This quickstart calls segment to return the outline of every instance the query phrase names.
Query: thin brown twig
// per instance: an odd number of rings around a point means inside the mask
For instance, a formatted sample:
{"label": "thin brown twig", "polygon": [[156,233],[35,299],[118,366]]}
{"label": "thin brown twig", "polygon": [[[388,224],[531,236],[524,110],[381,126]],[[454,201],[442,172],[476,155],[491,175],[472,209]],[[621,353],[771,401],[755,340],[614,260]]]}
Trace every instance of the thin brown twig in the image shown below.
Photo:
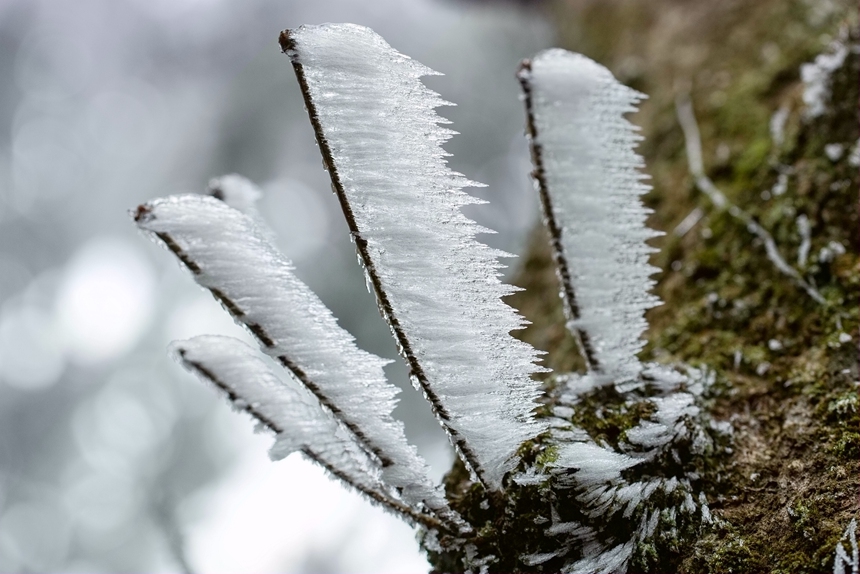
{"label": "thin brown twig", "polygon": [[[300,450],[304,456],[323,467],[327,471],[347,485],[412,522],[434,529],[449,530],[441,521],[434,517],[417,511],[405,504],[389,496],[384,492],[355,482],[335,465],[326,460],[325,456],[318,453],[309,446],[304,445]],[[280,426],[261,412],[249,401],[244,400],[234,388],[219,379],[212,370],[199,361],[193,361],[186,358],[186,353],[181,347],[178,351],[184,365],[225,393],[228,399],[241,410],[249,414],[267,429],[277,435],[286,432]]]}

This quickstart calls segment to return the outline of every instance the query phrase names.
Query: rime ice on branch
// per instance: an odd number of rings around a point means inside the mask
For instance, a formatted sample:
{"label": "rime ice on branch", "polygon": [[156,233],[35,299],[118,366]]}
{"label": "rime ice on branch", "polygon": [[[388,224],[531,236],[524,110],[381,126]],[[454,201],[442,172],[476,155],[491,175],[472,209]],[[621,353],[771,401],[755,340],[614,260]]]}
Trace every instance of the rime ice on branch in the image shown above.
{"label": "rime ice on branch", "polygon": [[481,482],[491,489],[500,489],[502,476],[516,464],[515,453],[522,443],[546,429],[532,417],[539,386],[529,377],[542,369],[534,364],[538,353],[530,346],[514,339],[509,332],[523,327],[524,320],[499,299],[515,289],[500,283],[498,257],[505,255],[476,241],[475,234],[488,231],[461,214],[461,206],[482,202],[462,190],[476,184],[448,168],[442,146],[454,132],[438,125],[446,122],[434,109],[447,103],[421,83],[420,77],[437,73],[394,50],[371,29],[350,24],[299,27],[282,33],[281,46],[292,60],[323,157],[381,311],[389,323],[415,383],[423,391],[459,453]]}
{"label": "rime ice on branch", "polygon": [[311,290],[294,276],[292,264],[273,246],[254,220],[213,197],[186,195],[157,200],[139,208],[136,217],[139,227],[153,233],[191,270],[197,283],[211,291],[237,321],[245,325],[258,339],[263,350],[282,364],[334,415],[380,465],[384,482],[401,491],[404,499],[416,508],[424,506],[452,524],[458,522],[438,488],[428,479],[426,464],[406,441],[402,423],[391,418],[398,390],[385,379],[383,368],[387,361],[357,348],[351,335],[340,327],[331,313]]}
{"label": "rime ice on branch", "polygon": [[[574,488],[583,523],[572,523],[563,572],[613,572],[626,570],[637,544],[653,536],[662,512],[673,518],[701,511],[705,523],[710,512],[703,496],[697,505],[693,498],[693,486],[678,452],[700,452],[713,444],[696,418],[702,411],[694,404],[705,380],[704,374],[689,368],[686,375],[662,364],[642,364],[636,356],[644,344],[640,336],[648,326],[643,313],[660,302],[650,291],[654,284],[650,277],[657,269],[648,264],[648,255],[654,251],[645,241],[661,234],[644,226],[648,211],[639,198],[651,188],[642,182],[644,162],[634,149],[640,137],[624,116],[645,96],[619,83],[607,69],[579,54],[553,48],[523,63],[518,74],[525,96],[535,178],[556,261],[569,326],[587,362],[589,373],[565,375],[556,414],[564,421],[554,426],[552,437],[558,448],[554,484],[559,488]],[[569,422],[570,414],[586,407],[579,401],[594,389],[614,384],[614,399],[624,412],[637,403],[647,402],[654,411],[629,430],[616,447],[596,439]],[[603,530],[605,523],[620,516],[629,528],[627,532]],[[668,459],[678,467],[673,471],[662,466]],[[650,500],[656,491],[660,493],[655,503]],[[556,524],[546,532],[553,535]]]}
{"label": "rime ice on branch", "polygon": [[642,368],[636,356],[644,344],[640,336],[647,327],[643,312],[660,303],[649,291],[655,283],[648,277],[658,270],[648,264],[648,255],[654,251],[645,241],[661,234],[643,225],[649,212],[638,198],[651,188],[642,182],[644,162],[634,149],[641,137],[623,115],[634,110],[643,95],[619,83],[606,68],[581,55],[558,49],[543,51],[522,65],[518,75],[526,96],[528,127],[535,167],[534,174],[550,235],[564,296],[569,329],[576,335],[595,382],[619,384],[638,379]]}
{"label": "rime ice on branch", "polygon": [[[258,353],[228,337],[204,337],[177,343],[173,349],[182,364],[223,391],[238,409],[249,413],[276,435],[273,458],[297,449],[349,485],[411,522],[427,528],[422,544],[443,563],[464,571],[484,571],[492,565],[537,566],[564,572],[614,572],[626,570],[641,543],[653,538],[658,529],[695,528],[712,520],[705,495],[699,490],[696,457],[714,446],[697,400],[712,377],[704,372],[639,362],[645,310],[655,305],[646,241],[658,233],[645,227],[641,159],[633,150],[639,138],[625,116],[643,96],[619,84],[606,69],[580,55],[558,50],[542,52],[518,73],[525,93],[536,180],[562,283],[569,327],[577,337],[590,371],[556,377],[558,395],[550,398],[553,415],[535,421],[537,351],[509,335],[525,321],[500,300],[515,289],[500,283],[498,257],[506,255],[476,241],[476,234],[487,231],[460,213],[464,205],[482,203],[462,190],[476,184],[448,168],[442,146],[452,133],[434,109],[447,103],[420,82],[421,76],[435,73],[396,51],[368,28],[344,24],[298,28],[281,34],[281,46],[291,58],[325,164],[377,302],[410,369],[414,385],[422,391],[464,462],[484,486],[452,498],[472,524],[467,524],[428,478],[426,466],[391,415],[397,390],[384,379],[384,360],[360,350],[319,299],[295,277],[291,263],[277,250],[253,203],[260,194],[252,183],[236,175],[213,180],[207,195],[177,196],[146,203],[134,214],[139,226],[155,235],[259,342],[262,348],[292,376],[281,379]],[[524,490],[534,486],[536,518],[528,517],[528,528],[547,523],[525,553],[507,548],[507,532],[521,533],[514,507]],[[589,407],[598,420],[607,412],[638,413],[615,442],[607,442],[572,415]],[[541,433],[531,453],[539,455],[516,475],[509,493],[500,493],[506,473],[519,466],[517,450]]]}
{"label": "rime ice on branch", "polygon": [[382,481],[376,464],[350,433],[346,432],[330,412],[325,411],[314,396],[290,379],[284,379],[275,374],[255,351],[239,340],[223,336],[207,335],[172,343],[171,350],[177,361],[194,374],[217,387],[227,396],[236,410],[247,412],[255,418],[261,426],[275,434],[276,442],[270,451],[272,460],[282,459],[293,451],[299,451],[350,487],[355,489],[377,503],[412,522],[438,528],[439,523],[431,517],[421,514],[402,502],[392,488]]}

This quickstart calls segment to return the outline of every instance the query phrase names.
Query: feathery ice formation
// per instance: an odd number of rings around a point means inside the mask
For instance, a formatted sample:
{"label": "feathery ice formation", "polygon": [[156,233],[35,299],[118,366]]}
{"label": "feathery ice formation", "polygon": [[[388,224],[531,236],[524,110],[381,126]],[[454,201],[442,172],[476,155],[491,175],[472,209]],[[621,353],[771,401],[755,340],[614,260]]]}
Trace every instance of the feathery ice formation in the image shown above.
{"label": "feathery ice formation", "polygon": [[[704,493],[698,490],[697,456],[715,448],[716,429],[699,405],[713,373],[638,361],[646,310],[655,305],[646,241],[659,233],[645,227],[643,160],[633,151],[640,136],[624,117],[643,96],[619,84],[606,69],[585,57],[560,50],[545,51],[520,67],[536,180],[561,282],[568,324],[589,367],[585,374],[555,374],[545,396],[531,376],[547,371],[536,364],[539,352],[509,334],[525,321],[500,299],[516,290],[498,281],[502,253],[478,242],[475,234],[488,231],[461,214],[461,206],[482,203],[463,190],[476,184],[448,168],[442,146],[453,133],[434,109],[447,103],[419,81],[434,72],[396,51],[370,29],[348,23],[285,30],[279,39],[298,79],[318,144],[370,288],[408,366],[413,385],[423,393],[471,477],[459,494],[430,483],[425,464],[392,416],[397,389],[384,378],[385,360],[360,350],[314,293],[296,278],[292,265],[272,244],[272,235],[253,206],[260,190],[239,175],[213,180],[207,194],[169,197],[140,206],[134,216],[139,226],[161,241],[256,339],[265,355],[226,337],[205,336],[175,343],[172,352],[183,366],[221,390],[237,409],[249,413],[276,437],[273,459],[298,450],[352,488],[424,530],[422,543],[438,569],[469,571],[538,569],[565,572],[622,572],[638,559],[646,541],[712,521]],[[640,413],[616,441],[602,440],[582,419],[635,411]],[[504,537],[535,532],[527,553],[512,555]],[[531,505],[527,519],[515,510],[526,497]],[[548,405],[545,416],[535,417],[538,398]]]}
{"label": "feathery ice formation", "polygon": [[353,25],[303,26],[283,33],[280,43],[293,62],[325,162],[383,316],[387,319],[416,384],[423,390],[452,441],[479,480],[494,491],[500,488],[502,476],[516,464],[515,452],[523,442],[545,430],[532,416],[539,388],[530,376],[543,369],[535,365],[537,351],[512,337],[510,331],[524,327],[523,318],[499,299],[516,290],[500,282],[498,257],[506,255],[476,241],[475,235],[486,230],[464,216],[460,207],[483,202],[463,192],[464,187],[478,185],[448,168],[442,146],[454,132],[438,125],[445,122],[434,109],[448,103],[420,82],[420,77],[437,73],[394,50],[369,28]]}

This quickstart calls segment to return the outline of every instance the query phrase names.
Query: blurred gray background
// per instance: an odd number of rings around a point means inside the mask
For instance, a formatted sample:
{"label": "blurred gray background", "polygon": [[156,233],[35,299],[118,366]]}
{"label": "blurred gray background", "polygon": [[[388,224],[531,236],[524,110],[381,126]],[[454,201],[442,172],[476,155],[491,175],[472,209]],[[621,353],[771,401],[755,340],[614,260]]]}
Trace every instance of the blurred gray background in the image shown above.
{"label": "blurred gray background", "polygon": [[[473,192],[492,201],[468,214],[499,233],[482,239],[510,252],[519,252],[537,213],[514,71],[519,60],[552,43],[550,28],[536,13],[516,4],[471,4],[426,0],[320,1],[251,0],[0,0],[0,572],[422,572],[427,568],[408,527],[339,487],[295,455],[275,464],[267,460],[268,437],[253,435],[253,424],[168,359],[168,341],[204,333],[242,333],[166,252],[137,233],[126,211],[144,201],[167,194],[202,191],[210,177],[237,172],[259,183],[266,193],[260,208],[302,276],[366,350],[395,359],[395,348],[368,292],[320,159],[292,70],[276,43],[279,30],[305,23],[349,21],[371,26],[397,49],[446,75],[427,79],[428,85],[459,106],[440,109],[460,133],[447,146],[453,168],[490,186]],[[397,362],[387,373],[403,391],[397,414],[439,478],[453,459],[445,439],[420,396],[409,387],[405,369]]]}

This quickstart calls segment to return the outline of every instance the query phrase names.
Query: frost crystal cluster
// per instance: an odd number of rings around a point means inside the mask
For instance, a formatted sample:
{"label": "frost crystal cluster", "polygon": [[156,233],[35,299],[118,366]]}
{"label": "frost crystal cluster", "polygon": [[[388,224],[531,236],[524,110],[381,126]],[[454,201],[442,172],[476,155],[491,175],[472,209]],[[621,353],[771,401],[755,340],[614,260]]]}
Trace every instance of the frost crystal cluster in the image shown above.
{"label": "frost crystal cluster", "polygon": [[801,78],[804,84],[803,100],[807,107],[807,116],[814,118],[820,116],[825,113],[830,97],[830,81],[832,73],[842,66],[849,52],[849,48],[841,39],[837,39],[829,47],[828,51],[817,56],[814,62],[802,65],[800,70]]}
{"label": "frost crystal cluster", "polygon": [[[428,478],[427,467],[392,416],[397,389],[384,378],[384,360],[361,350],[316,295],[295,276],[291,263],[272,245],[272,235],[254,209],[257,187],[237,175],[213,180],[207,194],[168,197],[139,206],[134,215],[138,225],[163,243],[257,340],[262,353],[228,337],[203,336],[173,344],[173,354],[182,365],[222,391],[237,409],[249,413],[277,439],[270,453],[274,460],[297,450],[366,497],[422,528],[422,543],[438,568],[465,571],[536,569],[569,572],[623,572],[653,539],[678,537],[679,532],[712,521],[705,496],[697,487],[696,457],[715,447],[699,398],[713,376],[693,369],[640,363],[645,310],[655,305],[646,240],[658,234],[644,226],[642,159],[633,151],[639,137],[624,117],[643,96],[619,84],[606,69],[582,56],[561,50],[543,52],[520,68],[537,186],[552,241],[568,322],[589,368],[585,374],[553,374],[543,388],[532,376],[548,371],[536,364],[540,352],[510,336],[526,322],[500,299],[516,290],[499,282],[501,253],[478,242],[475,234],[488,231],[463,215],[461,206],[482,203],[462,190],[476,184],[448,168],[442,146],[453,133],[434,109],[447,103],[419,80],[435,72],[399,53],[368,28],[347,24],[302,27],[282,33],[281,44],[296,73],[318,144],[368,281],[417,389],[422,392],[468,473],[446,493]],[[610,441],[597,438],[583,419],[631,415],[622,436]],[[505,537],[533,534],[512,557]],[[528,518],[519,509],[529,499]]]}

